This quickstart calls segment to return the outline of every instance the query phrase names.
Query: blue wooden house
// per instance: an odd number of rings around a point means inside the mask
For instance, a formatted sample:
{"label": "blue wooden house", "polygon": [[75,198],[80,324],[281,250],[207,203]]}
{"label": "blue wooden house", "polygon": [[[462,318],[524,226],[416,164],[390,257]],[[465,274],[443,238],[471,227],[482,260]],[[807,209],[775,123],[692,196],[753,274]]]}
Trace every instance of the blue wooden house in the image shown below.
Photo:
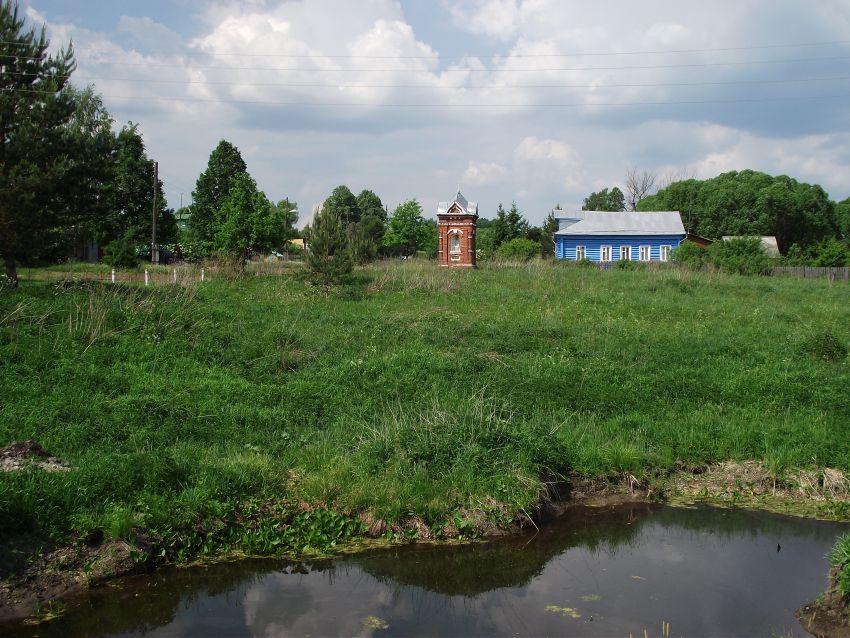
{"label": "blue wooden house", "polygon": [[566,213],[556,218],[560,226],[554,235],[555,258],[575,261],[588,260],[598,263],[621,261],[660,262],[669,261],[671,252],[685,239],[686,233],[678,211],[647,212],[624,212],[582,211],[575,213]]}

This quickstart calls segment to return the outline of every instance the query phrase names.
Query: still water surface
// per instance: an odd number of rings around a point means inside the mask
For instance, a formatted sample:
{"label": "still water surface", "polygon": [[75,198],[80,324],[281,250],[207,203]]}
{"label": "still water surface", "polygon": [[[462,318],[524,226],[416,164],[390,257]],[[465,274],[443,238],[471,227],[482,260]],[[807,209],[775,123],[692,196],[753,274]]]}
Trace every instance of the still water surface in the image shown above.
{"label": "still water surface", "polygon": [[663,622],[670,623],[670,636],[730,636],[807,635],[794,618],[794,610],[824,590],[828,565],[825,557],[836,539],[849,526],[760,513],[707,508],[685,509],[641,505],[602,509],[577,509],[539,531],[491,543],[464,547],[410,546],[330,560],[296,564],[267,560],[249,560],[213,566],[170,570],[125,581],[85,596],[81,605],[56,621],[12,632],[16,635],[79,637],[122,636],[471,636],[625,636],[661,636]]}

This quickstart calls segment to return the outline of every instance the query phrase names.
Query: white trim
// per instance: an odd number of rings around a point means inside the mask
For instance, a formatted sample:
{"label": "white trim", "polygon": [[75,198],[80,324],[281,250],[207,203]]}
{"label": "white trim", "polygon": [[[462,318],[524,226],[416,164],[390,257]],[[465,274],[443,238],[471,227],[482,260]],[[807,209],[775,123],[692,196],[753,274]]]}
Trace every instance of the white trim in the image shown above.
{"label": "white trim", "polygon": [[631,245],[620,245],[619,250],[619,261],[631,261],[632,249]]}
{"label": "white trim", "polygon": [[[660,261],[665,262],[669,261],[672,250],[672,245],[660,245]],[[666,248],[666,254],[664,253]]]}
{"label": "white trim", "polygon": [[[575,259],[578,261],[585,260],[587,257],[586,245],[576,245],[576,255]],[[581,256],[579,256],[579,251],[581,252]]]}
{"label": "white trim", "polygon": [[651,261],[651,245],[639,245],[639,261],[646,262]]}
{"label": "white trim", "polygon": [[[613,254],[612,245],[600,245],[600,262],[604,263],[608,263],[613,261]],[[606,250],[607,248],[607,259],[605,259]]]}

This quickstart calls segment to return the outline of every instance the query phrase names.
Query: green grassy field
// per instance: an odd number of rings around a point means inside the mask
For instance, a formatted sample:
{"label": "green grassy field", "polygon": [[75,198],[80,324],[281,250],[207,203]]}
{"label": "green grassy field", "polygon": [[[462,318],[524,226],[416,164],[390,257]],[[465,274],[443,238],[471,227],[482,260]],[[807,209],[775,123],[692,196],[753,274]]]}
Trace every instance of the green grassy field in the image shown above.
{"label": "green grassy field", "polygon": [[834,467],[850,471],[850,288],[846,283],[679,272],[602,271],[545,263],[446,272],[429,263],[391,263],[360,270],[353,283],[325,294],[295,274],[149,287],[24,281],[18,290],[0,291],[0,445],[33,438],[75,467],[65,474],[30,471],[0,474],[0,538],[29,534],[58,537],[99,528],[114,536],[137,524],[153,531],[186,528],[231,510],[236,503],[278,497],[331,504],[340,511],[366,510],[392,521],[413,514],[436,526],[461,508],[478,508],[504,517],[533,507],[542,481],[574,472],[608,476],[627,471],[638,476],[673,465],[731,459],[763,459],[777,474],[790,467]]}

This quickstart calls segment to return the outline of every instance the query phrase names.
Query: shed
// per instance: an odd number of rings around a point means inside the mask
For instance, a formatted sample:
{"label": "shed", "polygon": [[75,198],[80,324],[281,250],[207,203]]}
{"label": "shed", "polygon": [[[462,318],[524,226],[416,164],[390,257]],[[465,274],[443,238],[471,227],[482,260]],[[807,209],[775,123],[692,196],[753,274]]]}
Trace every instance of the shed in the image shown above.
{"label": "shed", "polygon": [[722,241],[729,241],[737,239],[759,239],[762,247],[767,256],[771,258],[778,258],[782,256],[779,250],[777,240],[775,236],[723,236]]}

